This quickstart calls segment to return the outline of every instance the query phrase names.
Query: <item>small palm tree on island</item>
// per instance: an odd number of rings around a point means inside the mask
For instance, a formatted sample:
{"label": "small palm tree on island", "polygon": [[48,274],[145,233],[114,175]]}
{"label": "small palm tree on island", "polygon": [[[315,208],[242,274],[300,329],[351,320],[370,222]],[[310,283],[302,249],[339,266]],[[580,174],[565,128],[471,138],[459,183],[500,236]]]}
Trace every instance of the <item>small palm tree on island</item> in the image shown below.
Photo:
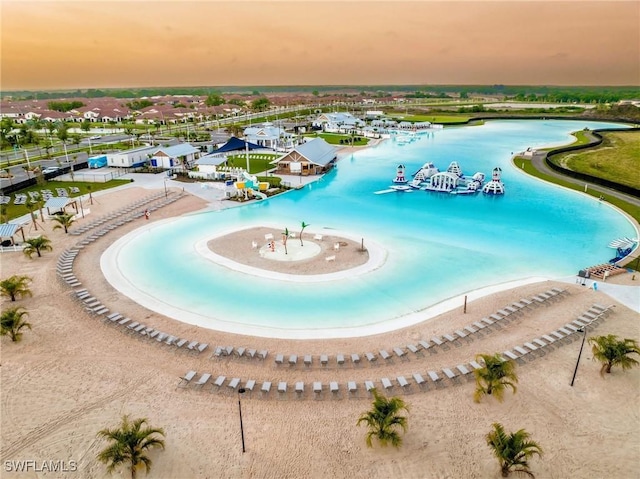
{"label": "small palm tree on island", "polygon": [[476,355],[476,360],[484,363],[484,367],[474,371],[477,387],[474,393],[474,402],[479,402],[483,395],[492,395],[500,402],[502,402],[506,388],[510,387],[515,395],[517,389],[515,385],[518,381],[515,371],[515,363],[509,360],[505,360],[497,353],[493,355],[481,354]]}
{"label": "small palm tree on island", "polygon": [[301,223],[300,240],[301,246],[305,246],[303,244],[303,240],[302,236],[305,228],[306,228],[311,225],[305,223],[303,220]]}
{"label": "small palm tree on island", "polygon": [[51,241],[45,236],[40,236],[35,238],[30,238],[24,242],[28,245],[23,249],[23,253],[30,258],[36,252],[38,257],[42,257],[41,252],[44,251],[52,251]]}
{"label": "small palm tree on island", "polygon": [[0,281],[0,294],[10,298],[13,303],[18,297],[32,296],[32,292],[28,287],[28,283],[32,281],[30,277],[26,276],[14,275],[6,279]]}
{"label": "small palm tree on island", "polygon": [[139,468],[145,466],[147,474],[151,469],[152,462],[144,453],[154,448],[164,449],[164,440],[155,435],[164,436],[164,430],[160,428],[152,428],[147,426],[148,421],[145,417],[131,421],[126,414],[122,419],[120,426],[113,429],[104,429],[98,432],[97,436],[110,441],[110,445],[101,451],[96,458],[107,465],[107,471],[111,473],[120,466],[127,466],[131,473],[131,478],[135,479]]}
{"label": "small palm tree on island", "polygon": [[282,234],[282,239],[283,245],[285,249],[285,254],[288,254],[287,247],[287,241],[289,237],[290,234],[288,228],[285,228],[285,230]]}
{"label": "small palm tree on island", "polygon": [[26,321],[23,317],[29,313],[21,307],[6,309],[0,316],[0,335],[3,336],[9,335],[13,342],[19,342],[22,337],[21,329],[26,328],[31,329],[31,324]]}
{"label": "small palm tree on island", "polygon": [[379,394],[375,388],[371,390],[374,396],[371,410],[361,415],[357,422],[358,427],[362,422],[368,426],[369,430],[366,436],[366,443],[368,447],[373,447],[372,441],[375,437],[381,446],[385,447],[390,444],[398,449],[402,444],[402,438],[398,430],[400,427],[405,433],[408,426],[407,417],[399,415],[402,410],[409,411],[409,407],[401,398],[395,397],[387,398]]}
{"label": "small palm tree on island", "polygon": [[624,370],[630,369],[640,363],[629,355],[634,354],[640,354],[640,349],[636,340],[626,338],[620,341],[616,335],[607,335],[588,338],[588,342],[592,345],[593,360],[602,363],[602,367],[599,373],[604,377],[605,373],[610,374],[612,367],[619,366]]}
{"label": "small palm tree on island", "polygon": [[530,434],[522,429],[514,433],[507,434],[502,425],[498,423],[493,423],[494,430],[487,434],[486,439],[489,446],[500,464],[502,477],[508,477],[512,472],[523,473],[531,477],[536,477],[531,473],[528,460],[535,455],[541,456],[543,452],[539,445],[530,439]]}
{"label": "small palm tree on island", "polygon": [[56,229],[64,228],[65,233],[68,233],[68,229],[74,222],[74,216],[70,214],[65,214],[58,215],[53,215],[52,219],[58,223],[58,224],[53,227],[54,231]]}

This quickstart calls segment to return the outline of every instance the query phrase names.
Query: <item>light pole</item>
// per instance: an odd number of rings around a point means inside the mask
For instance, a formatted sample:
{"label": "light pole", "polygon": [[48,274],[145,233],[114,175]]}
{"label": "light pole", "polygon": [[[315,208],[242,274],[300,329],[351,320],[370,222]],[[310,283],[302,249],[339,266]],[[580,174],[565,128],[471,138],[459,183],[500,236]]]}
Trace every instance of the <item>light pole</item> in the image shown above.
{"label": "light pole", "polygon": [[247,174],[249,174],[250,169],[249,158],[249,154],[248,139],[245,135],[245,151],[247,170]]}
{"label": "light pole", "polygon": [[242,452],[245,453],[245,447],[244,434],[242,417],[241,402],[240,397],[245,393],[245,389],[241,387],[238,391],[238,404],[239,408],[240,426],[241,432],[242,448]]}
{"label": "light pole", "polygon": [[165,193],[165,197],[166,199],[168,195],[167,188],[167,183],[168,177],[165,177],[164,182],[164,189]]}
{"label": "light pole", "polygon": [[30,161],[27,148],[25,146],[24,151],[27,163],[29,169],[31,169]]}
{"label": "light pole", "polygon": [[583,333],[582,343],[580,348],[578,357],[573,375],[570,385],[572,387],[573,387],[578,368],[582,352],[586,337],[586,329],[582,328],[579,328],[578,331]]}

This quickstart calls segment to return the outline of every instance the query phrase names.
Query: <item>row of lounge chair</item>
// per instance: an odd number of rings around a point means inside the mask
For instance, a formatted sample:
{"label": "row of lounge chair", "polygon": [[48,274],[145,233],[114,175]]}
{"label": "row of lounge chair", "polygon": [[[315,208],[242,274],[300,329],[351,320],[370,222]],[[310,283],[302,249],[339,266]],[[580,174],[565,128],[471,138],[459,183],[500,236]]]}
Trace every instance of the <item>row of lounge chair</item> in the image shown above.
{"label": "row of lounge chair", "polygon": [[104,322],[115,326],[121,329],[125,332],[140,339],[157,342],[158,344],[171,347],[175,351],[185,351],[196,355],[203,352],[208,348],[208,344],[171,335],[155,328],[131,319],[117,312],[111,312],[95,297],[86,289],[79,289],[75,291],[76,298],[82,302],[86,310],[97,315],[103,316]]}
{"label": "row of lounge chair", "polygon": [[[69,233],[76,236],[81,235],[93,229],[120,218],[124,218],[128,221],[141,217],[144,213],[140,211],[140,208],[166,196],[164,192],[160,192],[155,194],[149,195],[140,200],[101,217],[78,228],[71,230]],[[153,211],[174,201],[183,195],[179,194],[177,197],[173,195],[151,208],[148,209]],[[119,220],[116,224],[120,223]]]}
{"label": "row of lounge chair", "polygon": [[[241,388],[252,395],[254,391],[260,391],[262,399],[270,396],[273,386],[277,384],[277,394],[280,399],[286,399],[290,391],[299,399],[311,398],[322,399],[327,394],[336,399],[341,399],[344,391],[351,398],[369,397],[374,388],[393,395],[399,390],[406,394],[418,391],[428,391],[432,385],[437,389],[444,387],[448,384],[461,384],[463,378],[470,380],[474,378],[473,371],[484,367],[481,361],[472,360],[452,367],[446,367],[439,370],[428,370],[424,375],[419,372],[393,377],[383,377],[378,380],[365,380],[361,385],[355,381],[347,381],[345,385],[333,380],[326,383],[319,381],[294,381],[291,385],[286,381],[263,380],[260,387],[255,379],[249,379],[243,382],[241,378],[235,377],[229,379],[224,375],[219,375],[214,381],[211,373],[204,373],[196,380],[197,372],[192,370],[181,377],[177,387],[199,389],[207,387],[213,392],[224,392],[235,393]],[[581,328],[593,328],[611,312],[613,305],[606,307],[599,304],[595,304],[573,321],[551,333],[532,340],[502,353],[503,360],[514,360],[522,364],[525,357],[532,359],[544,355],[545,351],[571,342]]]}
{"label": "row of lounge chair", "polygon": [[79,251],[75,249],[70,249],[63,252],[58,259],[56,266],[56,272],[59,278],[61,279],[71,287],[75,288],[81,286],[81,282],[78,280],[73,272],[73,263]]}
{"label": "row of lounge chair", "polygon": [[[112,312],[85,288],[74,290],[76,300],[81,301],[86,311],[94,315],[102,316],[105,322],[119,327],[125,332],[142,339],[153,340],[160,344],[172,347],[176,351],[185,351],[195,354],[200,354],[208,348],[208,344],[175,336],[128,318],[117,312]],[[83,247],[125,222],[123,221],[110,226],[98,232],[95,236],[91,237],[72,248],[64,251],[58,259],[56,269],[57,275],[71,287],[82,286],[73,273],[73,263]],[[161,207],[180,199],[181,194],[161,202],[157,207]]]}
{"label": "row of lounge chair", "polygon": [[523,364],[525,358],[532,359],[538,356],[544,356],[546,350],[552,347],[562,345],[572,341],[576,334],[580,332],[584,332],[595,327],[610,314],[615,305],[605,306],[595,303],[586,311],[580,315],[576,319],[553,331],[540,337],[527,342],[520,346],[516,346],[509,350],[503,352],[504,357],[517,362]]}
{"label": "row of lounge chair", "polygon": [[[317,357],[312,355],[284,354],[279,353],[274,356],[274,363],[276,367],[282,367],[286,365],[290,368],[295,368],[301,363],[305,369],[310,369],[317,365],[323,368],[335,367],[339,368],[352,367],[361,367],[364,363],[374,367],[381,364],[393,364],[395,360],[409,361],[411,354],[418,356],[423,356],[425,352],[436,355],[438,349],[448,350],[452,344],[457,347],[461,346],[461,341],[472,342],[474,337],[488,333],[494,329],[500,329],[502,323],[508,322],[521,315],[527,310],[535,308],[540,305],[556,301],[569,294],[567,289],[555,287],[528,298],[524,298],[500,309],[490,315],[450,333],[434,336],[428,339],[423,339],[405,346],[398,346],[388,349],[382,349],[377,352],[370,351],[362,353],[340,354],[333,356],[322,354]],[[266,353],[264,357],[255,354],[256,350],[243,347],[219,346],[210,358],[223,358],[266,359]]]}
{"label": "row of lounge chair", "polygon": [[[143,216],[144,212],[138,212],[136,213],[122,218],[115,222],[111,223],[96,231],[92,234],[77,243],[75,247],[82,248],[89,245],[116,228]],[[149,211],[154,211],[178,200],[183,195],[179,195],[168,198],[148,210]]]}

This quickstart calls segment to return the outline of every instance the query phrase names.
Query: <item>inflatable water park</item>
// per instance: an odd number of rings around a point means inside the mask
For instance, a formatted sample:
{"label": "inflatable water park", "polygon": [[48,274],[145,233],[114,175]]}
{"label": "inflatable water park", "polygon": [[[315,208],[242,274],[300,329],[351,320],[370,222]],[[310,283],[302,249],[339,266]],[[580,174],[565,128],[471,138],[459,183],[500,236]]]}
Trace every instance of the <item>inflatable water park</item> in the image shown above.
{"label": "inflatable water park", "polygon": [[411,180],[407,178],[405,165],[399,164],[396,168],[396,175],[388,189],[375,192],[375,194],[381,194],[395,192],[411,192],[418,190],[460,195],[472,195],[481,192],[487,195],[503,195],[505,191],[504,184],[501,179],[501,168],[497,167],[493,169],[491,180],[485,183],[485,173],[477,172],[472,175],[465,175],[457,162],[453,161],[445,171],[440,171],[432,162],[427,162],[414,174]]}

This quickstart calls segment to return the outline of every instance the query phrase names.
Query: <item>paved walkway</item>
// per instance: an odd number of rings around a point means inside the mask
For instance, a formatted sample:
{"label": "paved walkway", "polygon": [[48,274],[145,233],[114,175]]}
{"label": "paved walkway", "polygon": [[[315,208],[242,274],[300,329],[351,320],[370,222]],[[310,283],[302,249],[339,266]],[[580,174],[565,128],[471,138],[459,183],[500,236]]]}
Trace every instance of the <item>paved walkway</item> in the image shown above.
{"label": "paved walkway", "polygon": [[595,184],[596,183],[587,182],[563,175],[553,170],[547,165],[545,159],[548,152],[537,152],[534,153],[531,162],[533,167],[540,172],[558,179],[566,181],[582,187],[586,186],[588,190],[595,191],[608,194],[630,203],[636,206],[640,206],[640,198],[635,197],[610,188]]}

